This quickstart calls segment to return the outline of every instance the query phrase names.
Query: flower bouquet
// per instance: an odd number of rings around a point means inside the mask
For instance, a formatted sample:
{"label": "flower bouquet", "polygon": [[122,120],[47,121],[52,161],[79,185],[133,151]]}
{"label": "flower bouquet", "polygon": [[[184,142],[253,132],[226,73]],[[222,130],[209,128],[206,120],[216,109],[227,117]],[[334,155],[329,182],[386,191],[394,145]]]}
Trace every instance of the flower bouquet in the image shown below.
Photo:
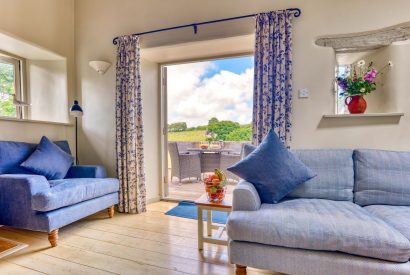
{"label": "flower bouquet", "polygon": [[226,177],[224,173],[218,169],[215,169],[215,173],[204,179],[205,188],[207,196],[209,202],[220,202],[224,199],[226,191]]}
{"label": "flower bouquet", "polygon": [[[364,113],[367,106],[367,104],[363,97],[365,95],[369,94],[375,90],[376,90],[376,78],[380,73],[373,66],[373,62],[370,62],[366,68],[364,60],[360,60],[352,69],[351,73],[344,77],[339,77],[336,79],[338,84],[342,91],[340,94],[341,96],[345,96],[345,103],[348,107],[350,113]],[[383,69],[387,66],[393,66],[390,61]]]}

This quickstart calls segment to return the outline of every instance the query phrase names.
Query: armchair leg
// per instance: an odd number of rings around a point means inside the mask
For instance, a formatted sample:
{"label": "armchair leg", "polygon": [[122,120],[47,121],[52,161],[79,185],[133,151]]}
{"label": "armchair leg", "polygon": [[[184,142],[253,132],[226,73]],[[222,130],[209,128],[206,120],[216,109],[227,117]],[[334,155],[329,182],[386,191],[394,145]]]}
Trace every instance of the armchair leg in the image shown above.
{"label": "armchair leg", "polygon": [[114,210],[114,206],[115,205],[111,206],[107,209],[109,217],[109,218],[113,218],[115,211]]}
{"label": "armchair leg", "polygon": [[242,266],[242,265],[235,264],[235,275],[246,275],[247,273],[246,266]]}
{"label": "armchair leg", "polygon": [[58,242],[58,233],[59,229],[56,229],[48,233],[48,239],[52,247],[56,247]]}

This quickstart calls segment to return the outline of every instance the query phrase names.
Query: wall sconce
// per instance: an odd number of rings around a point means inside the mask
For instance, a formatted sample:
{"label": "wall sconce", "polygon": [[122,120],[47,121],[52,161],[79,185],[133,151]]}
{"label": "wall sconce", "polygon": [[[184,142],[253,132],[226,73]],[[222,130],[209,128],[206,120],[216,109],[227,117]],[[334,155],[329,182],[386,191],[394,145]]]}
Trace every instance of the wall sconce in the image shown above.
{"label": "wall sconce", "polygon": [[111,65],[111,63],[103,61],[90,61],[89,64],[89,66],[95,70],[100,74],[104,74],[108,69]]}

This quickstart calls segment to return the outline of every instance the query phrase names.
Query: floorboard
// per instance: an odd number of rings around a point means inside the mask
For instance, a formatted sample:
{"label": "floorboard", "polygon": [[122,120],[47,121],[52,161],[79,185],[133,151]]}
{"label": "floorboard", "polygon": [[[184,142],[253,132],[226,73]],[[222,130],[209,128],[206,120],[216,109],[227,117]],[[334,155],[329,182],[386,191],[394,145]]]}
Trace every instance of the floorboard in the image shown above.
{"label": "floorboard", "polygon": [[[205,244],[203,253],[197,250],[197,228],[196,221],[182,218],[164,215],[166,211],[174,207],[177,203],[165,202],[158,202],[149,205],[146,213],[136,215],[116,214],[113,219],[109,219],[105,211],[96,214],[65,227],[60,230],[59,245],[54,248],[50,247],[45,233],[22,230],[5,227],[0,227],[0,236],[28,244],[29,247],[0,260],[0,274],[128,274],[234,274],[233,266],[228,263],[227,247],[222,246]],[[275,274],[266,271],[249,269],[248,274],[252,275],[261,274]]]}

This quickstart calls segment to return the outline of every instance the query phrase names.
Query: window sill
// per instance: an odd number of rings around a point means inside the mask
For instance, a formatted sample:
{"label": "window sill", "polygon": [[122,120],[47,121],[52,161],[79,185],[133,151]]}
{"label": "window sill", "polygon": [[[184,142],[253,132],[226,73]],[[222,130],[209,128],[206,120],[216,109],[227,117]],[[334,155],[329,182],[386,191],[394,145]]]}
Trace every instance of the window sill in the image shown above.
{"label": "window sill", "polygon": [[398,118],[400,119],[403,115],[404,117],[404,113],[398,112],[394,112],[396,113],[374,113],[354,114],[339,114],[323,115],[323,118],[327,119],[331,119],[350,118],[380,118],[387,117]]}
{"label": "window sill", "polygon": [[27,123],[44,124],[56,125],[65,126],[73,126],[73,124],[71,123],[56,122],[46,121],[34,120],[26,119],[22,119],[7,117],[0,117],[0,121],[20,122]]}

